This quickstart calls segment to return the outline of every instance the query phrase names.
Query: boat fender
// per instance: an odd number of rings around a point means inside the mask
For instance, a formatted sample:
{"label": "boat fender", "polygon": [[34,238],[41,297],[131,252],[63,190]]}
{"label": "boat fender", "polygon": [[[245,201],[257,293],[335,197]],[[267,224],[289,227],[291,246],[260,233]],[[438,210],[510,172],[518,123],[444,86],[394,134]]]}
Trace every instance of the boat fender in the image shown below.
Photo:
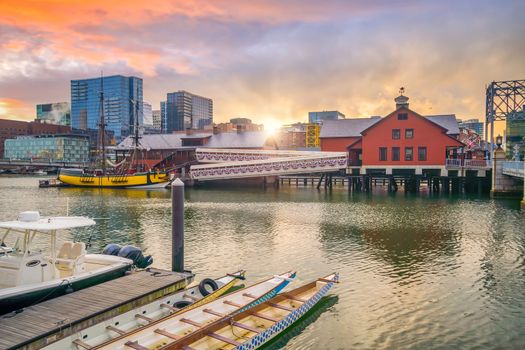
{"label": "boat fender", "polygon": [[121,246],[117,244],[112,243],[107,245],[105,245],[107,246],[103,249],[102,254],[109,255],[117,256],[119,252],[122,247]]}
{"label": "boat fender", "polygon": [[173,307],[180,309],[181,309],[192,304],[192,302],[183,300],[182,300],[173,304]]}
{"label": "boat fender", "polygon": [[140,248],[134,246],[125,246],[120,249],[118,253],[118,256],[126,258],[132,260],[134,265],[140,268],[145,268],[153,263],[153,259],[151,255],[145,256]]}
{"label": "boat fender", "polygon": [[206,289],[206,285],[210,286],[213,292],[214,291],[218,289],[218,285],[214,280],[209,278],[204,278],[199,284],[199,290],[201,294],[201,295],[206,296],[211,293],[211,292]]}
{"label": "boat fender", "polygon": [[72,282],[67,281],[68,284],[66,290],[65,288],[65,293],[68,294],[73,293],[74,291],[73,287],[71,283]]}

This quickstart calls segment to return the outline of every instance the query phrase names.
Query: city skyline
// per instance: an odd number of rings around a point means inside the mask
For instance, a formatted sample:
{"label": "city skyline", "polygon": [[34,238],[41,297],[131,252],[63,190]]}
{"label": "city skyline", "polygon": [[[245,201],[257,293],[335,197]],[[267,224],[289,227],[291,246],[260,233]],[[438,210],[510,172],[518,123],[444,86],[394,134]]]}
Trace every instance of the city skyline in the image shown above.
{"label": "city skyline", "polygon": [[0,118],[34,120],[35,104],[68,100],[70,81],[104,75],[132,75],[144,78],[144,99],[157,109],[169,91],[184,90],[214,99],[214,120],[223,122],[237,116],[249,116],[255,123],[284,124],[307,120],[309,111],[338,110],[350,118],[386,114],[392,110],[392,101],[401,86],[405,86],[413,108],[425,114],[455,113],[461,119],[484,118],[485,85],[494,80],[522,79],[525,75],[522,59],[525,49],[521,43],[521,34],[525,29],[521,16],[525,9],[525,2],[505,1],[494,4],[488,1],[428,1],[376,1],[282,2],[188,1],[177,3],[159,1],[154,4],[138,1],[132,3],[95,1],[90,3],[53,1],[25,2],[23,6],[8,0],[0,5],[1,42],[0,47]]}

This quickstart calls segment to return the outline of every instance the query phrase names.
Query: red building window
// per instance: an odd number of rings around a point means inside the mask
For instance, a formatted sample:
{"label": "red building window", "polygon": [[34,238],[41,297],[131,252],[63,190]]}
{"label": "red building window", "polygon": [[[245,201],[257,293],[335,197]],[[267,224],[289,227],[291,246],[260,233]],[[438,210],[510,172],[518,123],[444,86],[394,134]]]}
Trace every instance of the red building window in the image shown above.
{"label": "red building window", "polygon": [[411,147],[405,147],[405,160],[408,161],[412,161],[413,159],[413,148]]}
{"label": "red building window", "polygon": [[412,139],[414,134],[414,130],[412,129],[405,129],[405,138],[408,139]]}
{"label": "red building window", "polygon": [[379,160],[382,161],[387,161],[387,148],[385,147],[380,147],[379,150]]}
{"label": "red building window", "polygon": [[399,161],[400,159],[400,148],[398,147],[393,147],[392,150],[392,161]]}
{"label": "red building window", "polygon": [[421,161],[426,161],[427,159],[427,148],[425,147],[418,147],[418,160]]}
{"label": "red building window", "polygon": [[407,120],[408,118],[408,114],[406,113],[399,113],[397,117],[398,117],[398,120]]}
{"label": "red building window", "polygon": [[392,139],[400,139],[400,129],[393,129],[392,132]]}

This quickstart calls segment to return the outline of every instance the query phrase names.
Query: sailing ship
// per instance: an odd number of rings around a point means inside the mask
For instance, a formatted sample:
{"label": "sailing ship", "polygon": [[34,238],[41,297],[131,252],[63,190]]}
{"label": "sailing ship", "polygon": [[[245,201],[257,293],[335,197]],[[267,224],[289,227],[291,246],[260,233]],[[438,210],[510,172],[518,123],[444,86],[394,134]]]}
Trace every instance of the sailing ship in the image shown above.
{"label": "sailing ship", "polygon": [[143,148],[140,143],[139,122],[138,124],[137,113],[138,105],[136,101],[132,101],[134,105],[134,131],[132,136],[133,144],[131,151],[125,158],[116,164],[107,158],[106,149],[106,125],[104,113],[104,102],[103,79],[101,77],[100,108],[100,115],[97,148],[97,157],[98,165],[90,169],[66,169],[62,168],[58,173],[58,180],[67,185],[78,187],[133,188],[164,188],[170,183],[170,177],[168,173],[149,169],[141,159],[143,152]]}

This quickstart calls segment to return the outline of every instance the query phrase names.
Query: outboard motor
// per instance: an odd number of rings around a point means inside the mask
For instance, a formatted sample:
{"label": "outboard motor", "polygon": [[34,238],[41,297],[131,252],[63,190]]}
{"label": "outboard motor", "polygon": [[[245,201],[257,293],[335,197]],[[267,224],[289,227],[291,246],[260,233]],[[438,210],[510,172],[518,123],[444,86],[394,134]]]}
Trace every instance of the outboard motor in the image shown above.
{"label": "outboard motor", "polygon": [[132,246],[123,246],[118,253],[118,256],[123,257],[129,259],[133,261],[135,266],[139,268],[145,268],[153,263],[153,259],[151,255],[144,256],[142,252],[139,248]]}
{"label": "outboard motor", "polygon": [[107,246],[103,249],[102,254],[109,255],[118,256],[118,254],[122,247],[121,246],[117,244],[112,243],[107,245],[105,245]]}

